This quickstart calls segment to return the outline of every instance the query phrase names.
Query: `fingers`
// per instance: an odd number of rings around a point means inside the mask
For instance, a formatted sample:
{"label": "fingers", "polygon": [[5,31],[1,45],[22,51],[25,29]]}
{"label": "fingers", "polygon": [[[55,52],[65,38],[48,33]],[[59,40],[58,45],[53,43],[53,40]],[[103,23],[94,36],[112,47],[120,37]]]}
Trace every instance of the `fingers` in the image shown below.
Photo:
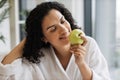
{"label": "fingers", "polygon": [[77,55],[81,54],[85,54],[86,50],[87,49],[83,46],[79,44],[74,44],[76,45],[71,45],[70,51],[72,52],[70,53],[73,53]]}
{"label": "fingers", "polygon": [[74,53],[75,61],[78,65],[79,64],[84,61],[84,60],[86,53],[86,48],[83,46],[79,44],[74,44],[76,45],[71,45],[71,46],[70,50],[73,55]]}
{"label": "fingers", "polygon": [[86,45],[88,41],[86,37],[83,35],[81,35],[81,39],[83,39],[85,41],[80,45],[85,46]]}
{"label": "fingers", "polygon": [[71,45],[71,50],[75,50],[73,51],[79,50],[77,51],[81,50],[85,51],[85,47],[79,44],[74,44],[76,45]]}

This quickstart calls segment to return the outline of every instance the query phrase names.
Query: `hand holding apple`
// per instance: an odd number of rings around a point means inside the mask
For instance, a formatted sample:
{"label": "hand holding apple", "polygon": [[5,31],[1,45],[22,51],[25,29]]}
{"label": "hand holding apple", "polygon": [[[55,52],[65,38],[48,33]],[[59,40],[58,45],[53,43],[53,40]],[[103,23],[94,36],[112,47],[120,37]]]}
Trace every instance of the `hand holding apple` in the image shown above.
{"label": "hand holding apple", "polygon": [[70,33],[69,38],[71,44],[81,44],[85,41],[79,36],[84,35],[85,35],[83,31],[79,29],[75,29]]}
{"label": "hand holding apple", "polygon": [[[74,29],[73,32],[72,30],[69,36],[69,40],[72,45],[71,44],[70,51],[73,55],[74,54],[75,59],[75,63],[76,63],[78,67],[81,72],[81,73],[85,80],[90,80],[91,80],[92,74],[92,72],[88,65],[86,64],[85,57],[87,51],[85,46],[87,42],[88,42],[86,37],[85,36],[84,32],[82,30],[78,29]],[[87,75],[86,74],[87,72]],[[87,76],[87,79],[86,78]]]}

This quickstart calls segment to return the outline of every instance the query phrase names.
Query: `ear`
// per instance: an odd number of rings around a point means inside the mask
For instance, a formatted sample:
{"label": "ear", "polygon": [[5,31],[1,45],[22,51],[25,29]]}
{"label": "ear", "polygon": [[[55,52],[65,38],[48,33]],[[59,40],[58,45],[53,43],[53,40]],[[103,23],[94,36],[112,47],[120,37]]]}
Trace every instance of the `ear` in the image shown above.
{"label": "ear", "polygon": [[46,38],[44,36],[41,40],[46,43],[48,42]]}

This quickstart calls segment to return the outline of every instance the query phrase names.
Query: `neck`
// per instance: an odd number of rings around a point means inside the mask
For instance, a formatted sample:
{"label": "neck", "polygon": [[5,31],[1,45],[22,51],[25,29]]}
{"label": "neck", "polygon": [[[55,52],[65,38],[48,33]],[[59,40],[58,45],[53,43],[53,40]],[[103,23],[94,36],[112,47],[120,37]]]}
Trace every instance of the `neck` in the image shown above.
{"label": "neck", "polygon": [[55,53],[58,58],[64,69],[66,69],[69,62],[72,54],[69,52],[69,50],[64,49],[66,50],[61,49],[61,51],[59,48],[59,51],[55,49]]}
{"label": "neck", "polygon": [[54,48],[55,52],[55,54],[56,54],[58,58],[62,59],[67,57],[71,55],[70,50],[70,46],[68,45],[63,47]]}

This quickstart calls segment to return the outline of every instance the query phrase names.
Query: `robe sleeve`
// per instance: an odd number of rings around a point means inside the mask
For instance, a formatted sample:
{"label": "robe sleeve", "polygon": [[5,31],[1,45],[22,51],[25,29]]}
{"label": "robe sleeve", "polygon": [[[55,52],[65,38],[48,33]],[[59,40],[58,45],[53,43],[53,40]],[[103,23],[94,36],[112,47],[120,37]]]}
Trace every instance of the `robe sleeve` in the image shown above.
{"label": "robe sleeve", "polygon": [[89,59],[90,59],[89,62],[90,65],[89,65],[93,73],[92,80],[111,80],[110,77],[109,71],[108,68],[107,62],[105,58],[101,52],[98,45],[97,44],[95,40],[91,38],[89,50],[89,53],[87,54],[90,54]]}
{"label": "robe sleeve", "polygon": [[3,65],[1,62],[5,56],[0,56],[0,80],[45,80],[45,79],[40,69],[37,65],[38,64],[33,64],[26,60],[22,60],[22,58],[17,59],[15,60],[10,64]]}
{"label": "robe sleeve", "polygon": [[17,59],[10,64],[3,65],[1,62],[6,55],[0,55],[0,80],[15,80],[15,72],[16,74],[17,70],[20,70],[16,67],[20,65],[21,65],[21,59]]}

